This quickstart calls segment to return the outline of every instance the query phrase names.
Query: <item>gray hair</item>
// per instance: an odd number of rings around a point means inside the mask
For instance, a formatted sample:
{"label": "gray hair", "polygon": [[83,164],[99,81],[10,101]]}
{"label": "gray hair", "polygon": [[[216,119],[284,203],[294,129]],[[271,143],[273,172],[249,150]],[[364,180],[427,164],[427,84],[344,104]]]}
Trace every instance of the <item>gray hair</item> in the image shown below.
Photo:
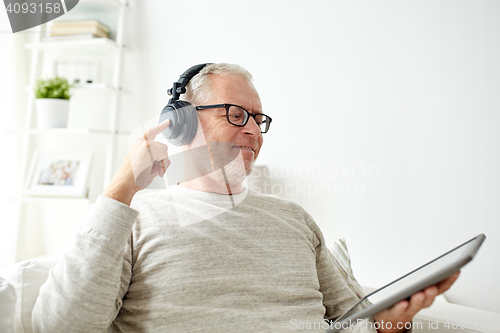
{"label": "gray hair", "polygon": [[189,102],[194,105],[200,105],[205,103],[212,95],[210,88],[210,81],[209,79],[211,74],[229,74],[241,76],[248,80],[248,82],[252,84],[253,78],[249,72],[241,66],[236,64],[219,63],[215,63],[206,66],[196,75],[192,78],[186,87],[186,92],[181,99]]}

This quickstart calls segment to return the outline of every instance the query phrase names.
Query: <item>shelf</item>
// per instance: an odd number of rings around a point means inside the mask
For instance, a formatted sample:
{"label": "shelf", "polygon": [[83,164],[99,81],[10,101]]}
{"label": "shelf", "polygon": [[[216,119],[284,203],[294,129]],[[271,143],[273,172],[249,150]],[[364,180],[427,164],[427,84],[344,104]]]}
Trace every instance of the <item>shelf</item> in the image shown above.
{"label": "shelf", "polygon": [[[81,129],[65,128],[54,128],[52,129],[40,129],[18,130],[6,130],[5,132],[9,134],[18,134],[41,135],[72,135],[77,134],[75,135],[88,134],[101,134],[108,135],[113,134],[111,131],[107,130],[89,129],[85,128]],[[116,134],[121,135],[129,135],[129,132],[116,132]]]}
{"label": "shelf", "polygon": [[116,91],[120,90],[123,94],[129,95],[129,91],[128,90],[124,90],[120,88],[118,89],[108,84],[104,83],[84,83],[82,84],[74,84],[70,89],[70,91]]}
{"label": "shelf", "polygon": [[37,50],[48,53],[53,52],[60,52],[80,54],[82,52],[96,54],[104,54],[117,51],[119,47],[115,41],[108,38],[93,38],[91,39],[79,39],[71,40],[49,41],[45,41],[37,43],[29,43],[25,44],[26,49]]}
{"label": "shelf", "polygon": [[93,13],[97,12],[114,10],[119,7],[128,5],[126,1],[114,0],[80,0],[74,9],[80,12],[86,12]]}
{"label": "shelf", "polygon": [[[72,90],[79,91],[83,90],[87,90],[91,91],[94,90],[113,91],[117,90],[117,89],[108,84],[104,83],[86,83],[82,84],[78,83],[80,84],[73,84],[73,86],[69,89]],[[34,90],[34,87],[26,86],[24,91],[30,92]]]}
{"label": "shelf", "polygon": [[105,83],[85,83],[81,84],[75,84],[69,89],[74,90],[100,90],[112,90],[110,91],[117,90],[117,89]]}
{"label": "shelf", "polygon": [[[79,0],[75,7],[61,17],[61,21],[76,20],[99,20],[110,28],[110,38],[89,38],[90,36],[66,36],[58,38],[44,38],[51,23],[42,24],[37,30],[37,34],[24,45],[24,53],[32,59],[26,69],[29,73],[29,80],[26,89],[27,100],[25,107],[24,126],[10,129],[0,129],[0,134],[8,134],[6,144],[14,144],[19,140],[21,146],[18,190],[10,191],[0,198],[19,212],[16,218],[15,233],[21,235],[22,231],[34,221],[41,226],[53,217],[57,219],[70,218],[74,213],[74,208],[90,209],[105,185],[110,183],[116,168],[115,164],[120,163],[118,153],[124,153],[118,149],[129,137],[130,132],[119,131],[119,120],[124,94],[129,93],[123,90],[123,78],[127,21],[132,11],[128,0]],[[93,76],[95,83],[86,83],[87,76],[79,75],[81,82],[71,87],[71,94],[75,93],[75,112],[91,110],[92,114],[78,114],[69,125],[82,128],[65,128],[37,129],[36,96],[33,89],[36,85],[37,78],[46,76],[53,77],[57,72],[57,62],[70,61],[101,62],[102,80],[97,82],[98,76]],[[37,167],[31,165],[41,161],[34,160],[33,150],[54,150],[60,146],[69,151],[78,151],[83,145],[97,155],[87,179],[87,194],[91,197],[44,196],[43,194],[62,195],[62,192],[39,192],[26,190],[32,180]],[[26,214],[31,208],[38,206],[51,214],[57,211],[56,215],[39,216],[35,214]],[[43,195],[36,197],[34,193]]]}
{"label": "shelf", "polygon": [[95,202],[95,199],[93,200],[90,198],[65,197],[32,197],[25,196],[21,197],[18,197],[4,198],[4,200],[25,203],[38,203],[53,202],[62,201],[66,203],[68,202],[72,202],[91,203]]}
{"label": "shelf", "polygon": [[[118,89],[108,84],[104,83],[92,83],[90,84],[75,84],[70,88],[70,92],[72,93],[79,92],[99,92],[99,91],[107,93],[114,92],[120,90],[122,94],[129,95],[131,94],[128,90]],[[25,86],[24,90],[30,93],[34,91],[34,87],[26,86]]]}

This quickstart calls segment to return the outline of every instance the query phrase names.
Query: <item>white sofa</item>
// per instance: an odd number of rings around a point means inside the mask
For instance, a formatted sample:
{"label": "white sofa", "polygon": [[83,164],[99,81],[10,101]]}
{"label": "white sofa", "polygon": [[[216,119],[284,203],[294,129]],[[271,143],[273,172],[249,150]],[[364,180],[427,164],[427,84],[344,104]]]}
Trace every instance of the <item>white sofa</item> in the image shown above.
{"label": "white sofa", "polygon": [[421,322],[423,327],[417,331],[427,333],[458,331],[465,332],[481,332],[496,333],[500,332],[500,314],[492,312],[444,302],[435,301],[431,307],[421,310],[417,315],[414,322]]}
{"label": "white sofa", "polygon": [[0,276],[0,332],[10,333],[13,332],[14,327],[15,305],[16,299],[15,290],[12,284]]}
{"label": "white sofa", "polygon": [[[40,287],[44,284],[48,277],[50,269],[57,263],[58,258],[47,258],[43,259],[29,260],[17,263],[0,270],[0,278],[9,284],[9,289],[4,290],[0,290],[0,304],[3,304],[0,308],[0,332],[32,333],[31,318],[32,310],[39,292]],[[13,320],[6,320],[10,315]]]}
{"label": "white sofa", "polygon": [[[28,260],[0,269],[0,333],[32,333],[31,314],[41,286],[48,277],[49,271],[57,262],[57,258],[49,258],[45,259]],[[491,333],[500,332],[500,314],[466,307],[437,300],[431,307],[423,310],[415,317],[413,332],[432,333],[441,333],[458,330],[465,333],[480,332]],[[453,327],[464,321],[467,326],[467,319],[471,327],[462,329]],[[363,288],[365,292],[370,292],[373,288]],[[416,327],[417,323],[423,324]]]}

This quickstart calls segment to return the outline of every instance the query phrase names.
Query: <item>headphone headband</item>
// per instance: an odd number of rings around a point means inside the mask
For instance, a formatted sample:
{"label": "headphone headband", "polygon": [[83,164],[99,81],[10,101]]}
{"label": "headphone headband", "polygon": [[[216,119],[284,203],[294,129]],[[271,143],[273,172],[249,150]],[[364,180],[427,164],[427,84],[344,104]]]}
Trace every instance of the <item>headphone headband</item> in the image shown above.
{"label": "headphone headband", "polygon": [[187,70],[182,74],[180,76],[178,81],[173,83],[173,87],[167,90],[168,95],[172,96],[172,97],[167,104],[171,104],[175,102],[179,99],[180,95],[186,92],[186,87],[190,80],[202,70],[206,66],[213,63],[204,63],[206,64],[201,64],[193,66]]}

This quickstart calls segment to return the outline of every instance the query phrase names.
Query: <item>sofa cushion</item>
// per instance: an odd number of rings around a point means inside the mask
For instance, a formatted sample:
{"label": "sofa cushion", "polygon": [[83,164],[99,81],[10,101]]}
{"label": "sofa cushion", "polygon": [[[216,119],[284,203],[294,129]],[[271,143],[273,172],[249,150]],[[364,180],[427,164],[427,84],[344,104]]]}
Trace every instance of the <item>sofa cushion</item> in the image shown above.
{"label": "sofa cushion", "polygon": [[0,275],[10,283],[14,289],[16,297],[15,302],[14,328],[16,333],[20,332],[25,333],[32,333],[31,316],[34,305],[38,296],[40,287],[45,283],[48,277],[50,269],[57,263],[58,259],[52,258],[42,258],[44,259],[29,260],[17,263],[1,269]]}
{"label": "sofa cushion", "polygon": [[327,244],[327,247],[331,255],[336,266],[345,280],[346,283],[356,296],[360,299],[364,297],[363,289],[355,278],[352,271],[350,256],[347,247],[345,239],[341,238],[333,243]]}
{"label": "sofa cushion", "polygon": [[14,333],[14,319],[16,298],[15,294],[15,290],[13,286],[6,280],[0,277],[0,332],[7,333]]}

